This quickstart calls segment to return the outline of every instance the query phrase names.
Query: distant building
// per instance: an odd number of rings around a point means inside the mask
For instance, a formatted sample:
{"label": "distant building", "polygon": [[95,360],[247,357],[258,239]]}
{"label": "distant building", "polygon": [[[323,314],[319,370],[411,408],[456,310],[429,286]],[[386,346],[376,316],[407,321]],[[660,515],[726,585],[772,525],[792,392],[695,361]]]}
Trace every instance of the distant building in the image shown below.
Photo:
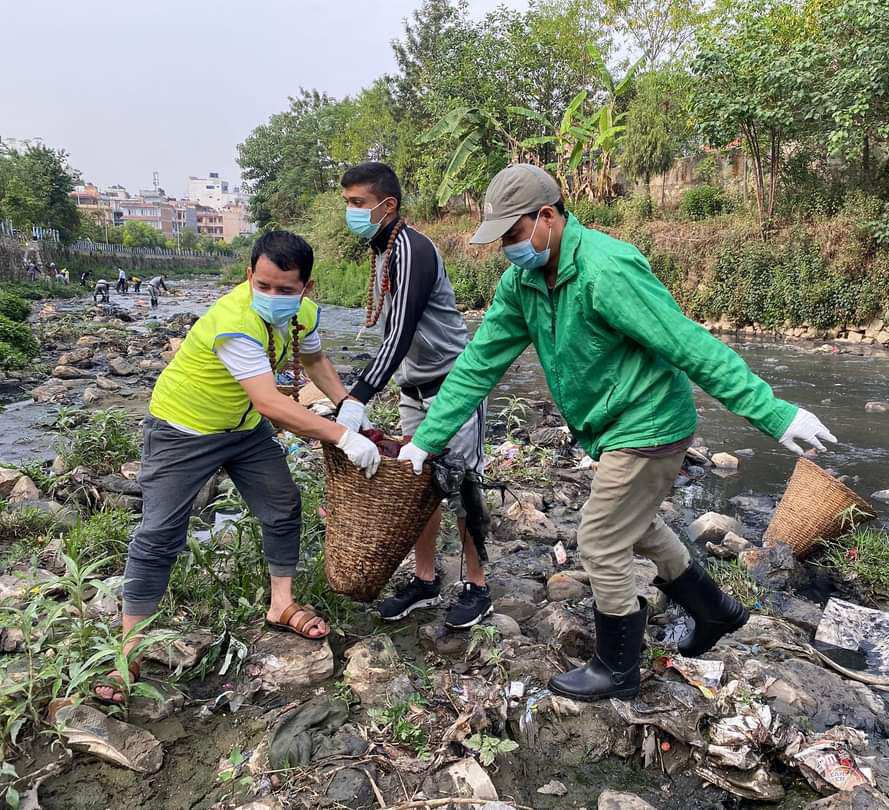
{"label": "distant building", "polygon": [[241,202],[227,204],[222,210],[223,236],[225,241],[230,243],[234,238],[240,235],[248,235],[256,232],[256,225],[252,223],[247,205]]}
{"label": "distant building", "polygon": [[180,200],[175,202],[176,221],[174,233],[179,234],[189,230],[198,233],[197,214],[197,206],[186,200]]}
{"label": "distant building", "polygon": [[208,177],[201,177],[189,176],[187,183],[187,189],[186,196],[189,201],[205,206],[221,210],[228,205],[240,203],[247,204],[246,195],[242,194],[238,186],[230,186],[228,181],[220,178],[218,172],[210,172]]}
{"label": "distant building", "polygon": [[223,225],[223,213],[212,207],[203,205],[195,205],[196,213],[197,231],[200,236],[208,236],[217,240],[223,240],[224,236]]}

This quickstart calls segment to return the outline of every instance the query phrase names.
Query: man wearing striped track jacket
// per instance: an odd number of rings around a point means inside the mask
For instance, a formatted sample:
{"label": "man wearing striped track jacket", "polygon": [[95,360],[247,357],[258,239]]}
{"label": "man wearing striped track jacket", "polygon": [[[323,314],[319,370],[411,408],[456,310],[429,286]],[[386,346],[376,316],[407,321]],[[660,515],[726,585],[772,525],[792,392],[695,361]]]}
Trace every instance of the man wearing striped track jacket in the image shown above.
{"label": "man wearing striped track jacket", "polygon": [[[369,240],[373,255],[374,276],[368,310],[369,318],[383,323],[383,340],[378,352],[361,373],[348,398],[340,406],[337,421],[357,431],[365,420],[366,405],[393,377],[401,391],[399,406],[403,435],[413,435],[429,409],[447,373],[470,340],[440,253],[428,237],[406,224],[400,216],[401,190],[398,178],[388,165],[369,161],[350,168],[341,179],[347,224],[352,232]],[[435,571],[435,553],[442,512],[437,508],[415,546],[415,575],[413,580],[379,605],[381,618],[394,622],[421,608],[441,603],[441,582]],[[448,608],[445,623],[454,629],[474,626],[493,610],[478,551],[466,527],[466,508],[459,497],[448,501],[456,513],[467,566],[466,578],[458,601]],[[467,470],[480,475],[484,467],[483,443],[486,408],[484,401],[448,445],[450,453],[461,458]]]}

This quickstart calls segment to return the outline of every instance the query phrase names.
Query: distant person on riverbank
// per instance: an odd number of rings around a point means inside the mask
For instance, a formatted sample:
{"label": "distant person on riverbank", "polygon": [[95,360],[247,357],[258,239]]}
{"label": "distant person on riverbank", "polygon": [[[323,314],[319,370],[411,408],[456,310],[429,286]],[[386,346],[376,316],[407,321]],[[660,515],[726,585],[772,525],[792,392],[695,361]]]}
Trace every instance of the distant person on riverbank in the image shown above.
{"label": "distant person on riverbank", "polygon": [[128,291],[128,286],[126,272],[122,268],[118,267],[117,269],[118,275],[116,286],[117,293],[122,294],[126,294]]}
{"label": "distant person on riverbank", "polygon": [[580,700],[635,697],[639,692],[641,651],[647,619],[647,604],[637,593],[633,562],[634,552],[653,560],[659,572],[654,584],[689,613],[695,625],[677,644],[680,654],[693,657],[706,653],[721,637],[745,625],[749,613],[739,602],[722,591],[658,515],[659,506],[670,491],[694,435],[698,419],[689,378],[731,410],[797,454],[803,441],[822,451],[822,441],[837,441],[815,415],[777,397],[734,351],[685,315],[636,247],[584,226],[565,210],[558,183],[540,167],[516,163],[499,172],[486,189],[483,221],[471,241],[476,245],[498,241],[511,265],[504,273],[483,322],[449,374],[427,416],[398,458],[411,461],[418,475],[425,459],[443,448],[530,343],[534,345],[555,402],[580,446],[599,463],[578,529],[577,546],[595,596],[596,652],[588,664],[551,678],[548,688],[557,694]]}
{"label": "distant person on riverbank", "polygon": [[[413,434],[435,400],[445,376],[468,342],[468,332],[438,250],[429,238],[406,224],[400,213],[402,194],[398,177],[388,165],[367,161],[348,170],[340,180],[346,205],[346,224],[353,233],[369,241],[372,257],[367,308],[367,326],[383,323],[383,341],[374,359],[367,364],[338,413],[337,422],[357,431],[365,421],[366,404],[394,378],[400,389],[399,411],[403,435]],[[452,628],[469,628],[494,611],[481,560],[489,518],[477,478],[484,470],[483,450],[486,406],[482,397],[447,443],[452,457],[460,460],[467,471],[459,497],[449,498],[449,506],[455,511],[467,566],[466,576],[459,599],[446,611],[445,623]],[[442,509],[435,510],[415,546],[415,578],[379,605],[379,615],[386,621],[400,620],[415,610],[440,603],[442,583],[435,571],[435,557]]]}
{"label": "distant person on riverbank", "polygon": [[109,283],[103,279],[98,279],[94,288],[93,296],[95,304],[101,303],[108,304],[110,300],[110,290]]}
{"label": "distant person on riverbank", "polygon": [[141,285],[142,281],[140,276],[135,275],[131,275],[131,282],[133,285],[135,294],[140,294]]}
{"label": "distant person on riverbank", "polygon": [[[348,394],[320,343],[320,308],[304,294],[309,290],[314,253],[304,239],[284,231],[270,231],[254,242],[246,280],[220,299],[192,326],[178,351],[156,381],[145,422],[140,480],[143,500],[142,519],[128,547],[123,589],[122,627],[131,681],[139,678],[139,661],[132,653],[138,639],[133,629],[158,611],[176,556],[185,548],[192,505],[197,494],[220,467],[226,471],[262,527],[262,545],[270,576],[270,604],[265,615],[268,626],[312,640],[321,640],[330,633],[326,621],[310,606],[293,601],[292,582],[300,556],[301,500],[272,423],[307,440],[316,439],[336,445],[358,467],[372,477],[381,461],[376,445],[358,433],[319,416],[277,391],[274,372],[301,364],[310,379],[333,402],[342,402]],[[93,690],[102,701],[124,703],[129,695],[120,672],[114,672]]]}
{"label": "distant person on riverbank", "polygon": [[80,285],[85,288],[87,285],[88,278],[90,274],[90,271],[83,271],[80,275]]}
{"label": "distant person on riverbank", "polygon": [[28,264],[26,272],[28,281],[34,283],[40,274],[40,270],[36,263],[32,259]]}
{"label": "distant person on riverbank", "polygon": [[67,268],[62,268],[58,276],[65,285],[70,285],[70,276],[69,272]]}
{"label": "distant person on riverbank", "polygon": [[169,292],[169,291],[165,283],[165,274],[161,274],[152,278],[148,283],[150,286],[154,287],[158,291],[162,289],[165,292]]}

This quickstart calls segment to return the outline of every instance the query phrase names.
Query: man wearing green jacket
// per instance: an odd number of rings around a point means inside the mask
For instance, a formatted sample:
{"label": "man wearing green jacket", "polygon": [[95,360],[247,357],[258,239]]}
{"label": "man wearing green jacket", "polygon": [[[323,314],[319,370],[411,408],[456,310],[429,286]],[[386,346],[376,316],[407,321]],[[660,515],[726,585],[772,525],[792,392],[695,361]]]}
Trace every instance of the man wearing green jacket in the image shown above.
{"label": "man wearing green jacket", "polygon": [[427,455],[438,453],[531,342],[535,346],[553,397],[576,440],[599,464],[578,531],[578,548],[594,592],[597,650],[589,664],[553,677],[548,685],[553,692],[581,700],[634,697],[638,692],[640,655],[647,615],[646,601],[637,596],[632,562],[634,552],[653,560],[659,569],[655,584],[689,613],[696,625],[678,644],[682,655],[698,656],[747,621],[748,613],[739,602],[722,592],[658,515],[658,506],[670,490],[694,434],[697,417],[689,378],[730,409],[795,452],[801,454],[800,439],[823,451],[821,440],[837,441],[815,415],[777,398],[734,351],[685,316],[636,248],[580,224],[571,214],[566,216],[559,186],[547,172],[529,164],[514,164],[494,177],[485,196],[484,220],[471,241],[478,245],[500,240],[511,265],[504,274],[482,325],[451,371],[429,413],[399,458],[410,461],[418,474]]}

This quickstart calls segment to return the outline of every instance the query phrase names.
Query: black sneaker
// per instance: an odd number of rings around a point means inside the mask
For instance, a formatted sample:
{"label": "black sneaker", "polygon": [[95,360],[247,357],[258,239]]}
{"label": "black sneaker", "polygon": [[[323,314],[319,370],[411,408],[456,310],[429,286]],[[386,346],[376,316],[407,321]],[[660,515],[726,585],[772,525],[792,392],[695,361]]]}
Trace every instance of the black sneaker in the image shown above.
{"label": "black sneaker", "polygon": [[408,584],[400,589],[392,596],[387,598],[380,603],[378,610],[380,617],[387,621],[396,621],[405,617],[415,610],[436,606],[441,603],[440,591],[441,587],[440,577],[436,577],[432,583],[420,579],[415,576]]}
{"label": "black sneaker", "polygon": [[494,612],[490,596],[490,591],[487,585],[481,587],[466,581],[457,602],[448,609],[445,620],[445,625],[452,629],[463,629],[471,627],[477,624],[484,618]]}

